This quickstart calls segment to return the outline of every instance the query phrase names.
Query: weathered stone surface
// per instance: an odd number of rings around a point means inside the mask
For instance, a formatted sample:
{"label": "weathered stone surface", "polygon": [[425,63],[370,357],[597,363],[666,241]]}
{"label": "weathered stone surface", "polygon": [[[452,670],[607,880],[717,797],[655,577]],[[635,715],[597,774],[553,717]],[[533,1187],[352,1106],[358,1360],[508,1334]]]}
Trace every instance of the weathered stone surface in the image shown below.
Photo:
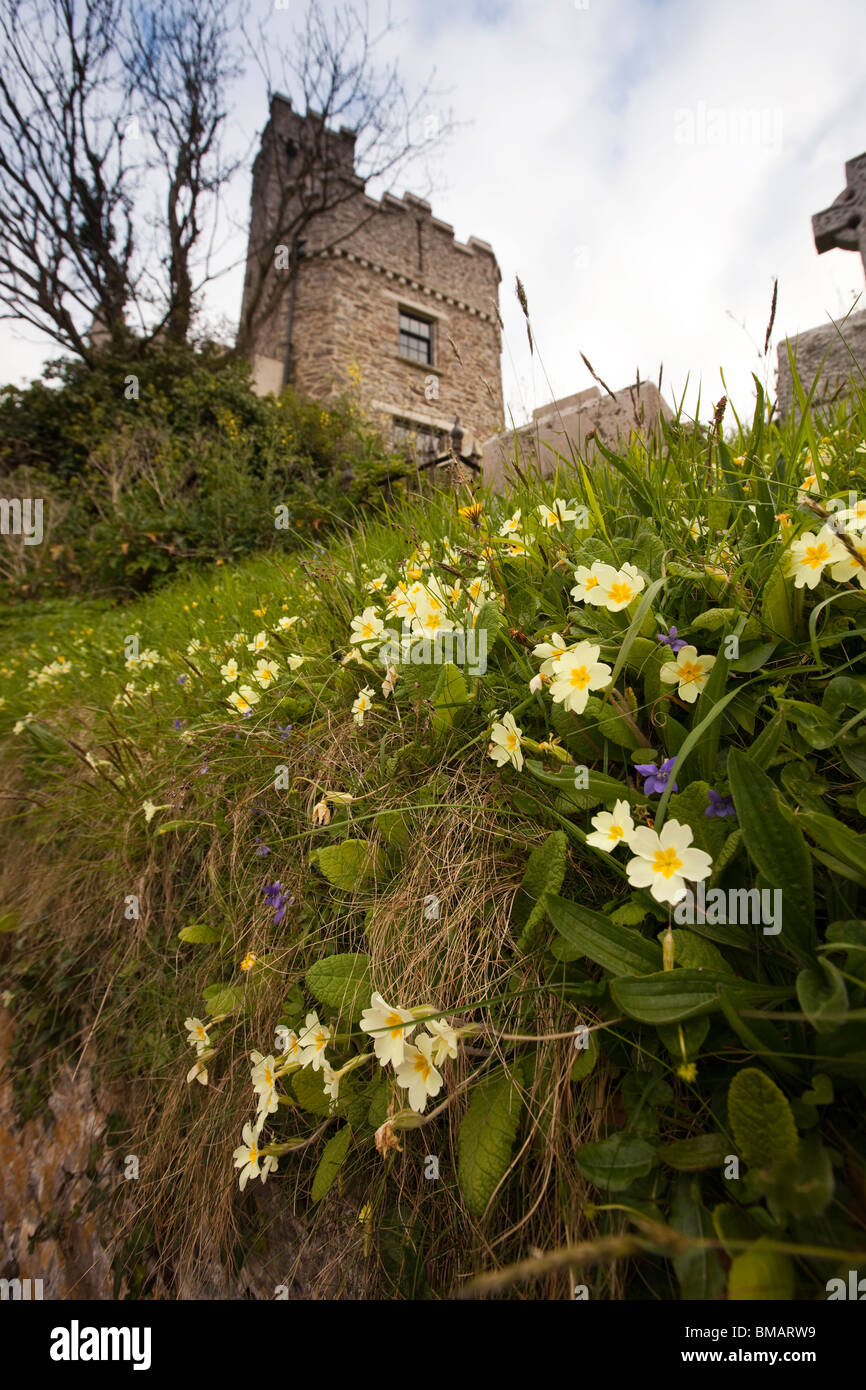
{"label": "weathered stone surface", "polygon": [[[386,426],[395,418],[437,431],[450,429],[459,415],[467,448],[503,424],[498,303],[499,268],[492,247],[473,236],[465,246],[455,240],[452,227],[433,216],[430,205],[415,196],[369,198],[354,171],[354,136],[345,131],[327,134],[334,146],[347,192],[344,202],[317,217],[304,232],[305,244],[292,291],[287,279],[270,313],[255,323],[250,353],[258,392],[279,391],[287,378],[302,391],[323,400],[353,386],[366,410]],[[266,246],[286,201],[290,166],[285,155],[287,142],[302,145],[308,119],[293,111],[287,99],[275,96],[254,169],[249,253],[244,293],[244,313],[254,295],[259,275],[255,252]],[[398,314],[400,307],[433,323],[433,364],[419,364],[399,355]]]}
{"label": "weathered stone surface", "polygon": [[551,476],[564,459],[569,464],[574,456],[590,461],[595,451],[590,435],[595,434],[609,447],[628,440],[632,434],[648,435],[661,417],[671,419],[671,412],[655,384],[643,381],[613,393],[602,395],[597,386],[534,410],[531,424],[495,435],[484,442],[482,453],[483,480],[499,492],[506,488],[509,464],[514,462],[516,440],[520,469],[525,474],[538,473],[543,479]]}
{"label": "weathered stone surface", "polygon": [[800,334],[779,344],[778,351],[777,395],[779,412],[782,417],[788,416],[795,407],[795,395],[788,357],[788,344],[790,340],[798,375],[807,395],[819,370],[820,377],[813,401],[820,405],[827,404],[848,395],[852,378],[863,384],[863,375],[866,371],[866,310]]}
{"label": "weathered stone surface", "polygon": [[866,272],[866,153],[846,162],[846,187],[828,208],[814,215],[812,219],[814,240],[818,253],[822,254],[831,249],[842,249],[859,251]]}

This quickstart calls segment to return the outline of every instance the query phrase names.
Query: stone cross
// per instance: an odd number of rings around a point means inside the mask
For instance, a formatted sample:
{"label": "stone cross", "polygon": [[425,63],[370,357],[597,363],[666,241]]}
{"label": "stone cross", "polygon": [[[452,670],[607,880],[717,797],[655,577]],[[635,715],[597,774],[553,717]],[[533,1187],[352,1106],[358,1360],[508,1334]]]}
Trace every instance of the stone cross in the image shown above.
{"label": "stone cross", "polygon": [[866,271],[866,153],[846,162],[846,187],[827,209],[814,215],[812,221],[815,244],[819,254],[835,248],[859,251]]}

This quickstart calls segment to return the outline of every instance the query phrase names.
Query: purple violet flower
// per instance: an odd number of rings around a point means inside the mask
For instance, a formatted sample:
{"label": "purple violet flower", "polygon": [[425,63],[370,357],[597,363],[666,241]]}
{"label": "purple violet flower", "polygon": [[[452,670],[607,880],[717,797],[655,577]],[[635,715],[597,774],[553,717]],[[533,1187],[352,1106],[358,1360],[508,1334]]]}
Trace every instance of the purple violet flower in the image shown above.
{"label": "purple violet flower", "polygon": [[676,655],[681,649],[687,645],[686,640],[678,638],[676,626],[671,626],[667,634],[661,633],[657,634],[656,639],[660,644],[669,646],[672,654]]}
{"label": "purple violet flower", "polygon": [[178,719],[177,718],[173,720],[173,727],[176,731],[182,729],[185,722],[184,720]]}
{"label": "purple violet flower", "polygon": [[705,811],[705,816],[722,818],[727,817],[737,817],[732,796],[725,796],[712,789],[708,788],[709,803]]}
{"label": "purple violet flower", "polygon": [[260,837],[256,835],[254,842],[257,847],[255,853],[259,856],[264,856],[270,853],[269,847],[262,842]]}
{"label": "purple violet flower", "polygon": [[182,674],[177,677],[176,683],[179,685],[184,685],[188,677],[184,674]]}
{"label": "purple violet flower", "polygon": [[277,881],[263,887],[263,892],[268,899],[269,905],[274,911],[274,924],[278,925],[283,919],[287,908],[295,902],[293,896],[287,895],[280,882]]}
{"label": "purple violet flower", "polygon": [[[645,779],[643,790],[646,795],[662,794],[666,789],[676,758],[668,758],[658,768],[655,763],[634,765],[635,771],[641,774]],[[674,793],[679,789],[675,781],[670,788]]]}
{"label": "purple violet flower", "polygon": [[291,735],[293,727],[290,723],[283,726],[277,723],[277,728],[280,732],[280,736],[283,740],[287,738]]}

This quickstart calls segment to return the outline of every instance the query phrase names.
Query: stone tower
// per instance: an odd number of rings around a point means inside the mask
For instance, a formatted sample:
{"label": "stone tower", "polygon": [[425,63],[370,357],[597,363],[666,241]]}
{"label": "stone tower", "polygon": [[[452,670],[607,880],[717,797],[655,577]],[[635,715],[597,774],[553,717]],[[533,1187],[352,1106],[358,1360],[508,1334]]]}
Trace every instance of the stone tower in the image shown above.
{"label": "stone tower", "polygon": [[332,132],[315,113],[297,114],[286,97],[275,95],[253,170],[251,221],[240,336],[259,393],[279,392],[286,383],[321,401],[350,388],[357,390],[366,413],[387,431],[397,446],[410,438],[429,447],[450,430],[458,416],[467,441],[482,441],[503,425],[498,306],[499,268],[491,245],[472,236],[465,245],[455,240],[452,227],[433,216],[430,204],[414,196],[370,198],[355,170],[355,133],[345,128]]}

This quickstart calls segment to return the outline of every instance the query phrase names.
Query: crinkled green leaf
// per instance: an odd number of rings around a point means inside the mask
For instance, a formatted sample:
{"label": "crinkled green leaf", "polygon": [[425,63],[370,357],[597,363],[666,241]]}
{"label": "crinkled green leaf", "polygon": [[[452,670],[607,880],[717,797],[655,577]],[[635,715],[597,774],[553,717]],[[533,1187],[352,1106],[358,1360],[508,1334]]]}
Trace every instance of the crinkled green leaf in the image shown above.
{"label": "crinkled green leaf", "polygon": [[458,1180],[468,1211],[478,1219],[483,1215],[494,1192],[508,1169],[521,1117],[522,1101],[518,1087],[521,1076],[519,1066],[513,1069],[513,1078],[503,1069],[475,1089],[458,1135]]}

